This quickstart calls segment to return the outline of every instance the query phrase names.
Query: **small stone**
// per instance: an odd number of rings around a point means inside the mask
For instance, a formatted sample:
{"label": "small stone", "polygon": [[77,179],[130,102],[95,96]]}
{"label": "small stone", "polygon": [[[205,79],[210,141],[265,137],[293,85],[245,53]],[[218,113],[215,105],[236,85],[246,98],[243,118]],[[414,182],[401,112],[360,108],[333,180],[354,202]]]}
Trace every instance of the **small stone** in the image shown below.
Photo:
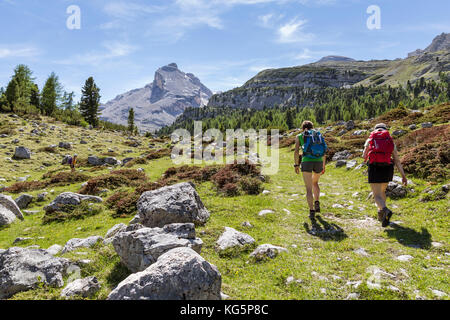
{"label": "small stone", "polygon": [[360,296],[360,294],[358,293],[351,293],[347,296],[346,300],[355,300],[359,298]]}
{"label": "small stone", "polygon": [[366,251],[364,248],[360,248],[353,251],[356,252],[354,253],[364,256],[370,256]]}
{"label": "small stone", "polygon": [[259,216],[264,216],[268,214],[274,213],[272,210],[268,209],[264,210],[263,210],[258,213]]}
{"label": "small stone", "polygon": [[432,289],[432,293],[437,297],[442,298],[448,295],[444,292],[437,290]]}
{"label": "small stone", "polygon": [[404,262],[411,261],[409,260],[413,259],[413,257],[409,255],[400,255],[402,256],[398,256],[397,259],[398,260]]}

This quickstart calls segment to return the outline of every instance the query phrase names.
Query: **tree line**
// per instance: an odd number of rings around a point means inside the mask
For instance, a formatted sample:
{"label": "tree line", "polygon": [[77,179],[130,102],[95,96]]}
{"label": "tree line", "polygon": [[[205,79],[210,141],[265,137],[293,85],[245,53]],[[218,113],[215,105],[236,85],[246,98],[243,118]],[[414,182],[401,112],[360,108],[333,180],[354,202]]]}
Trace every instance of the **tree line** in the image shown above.
{"label": "tree line", "polygon": [[21,114],[29,114],[49,116],[71,125],[84,126],[90,125],[95,128],[101,127],[114,130],[127,130],[126,126],[119,125],[99,120],[100,113],[99,109],[100,103],[100,89],[96,84],[93,77],[89,77],[82,88],[80,101],[76,104],[74,100],[75,92],[66,92],[61,84],[57,75],[53,71],[48,77],[41,91],[33,78],[33,73],[28,66],[21,64],[15,68],[10,81],[5,88],[0,87],[0,112],[11,112]]}
{"label": "tree line", "polygon": [[297,105],[284,105],[266,106],[261,110],[249,108],[233,108],[228,106],[216,107],[208,106],[201,108],[187,108],[184,112],[172,125],[164,127],[157,132],[158,135],[168,135],[178,128],[183,128],[193,133],[194,127],[194,121],[202,121],[204,130],[215,128],[221,130],[241,128],[245,130],[252,128],[257,129],[278,129],[282,131],[299,128],[304,120],[312,120],[317,126],[341,120],[363,120],[372,118],[399,106],[403,106],[413,109],[420,109],[433,104],[442,103],[450,101],[450,75],[440,72],[438,81],[421,78],[413,85],[409,80],[405,87],[399,85],[395,87],[385,85],[365,87],[361,86],[350,88],[322,88],[297,90],[298,99],[293,99]]}

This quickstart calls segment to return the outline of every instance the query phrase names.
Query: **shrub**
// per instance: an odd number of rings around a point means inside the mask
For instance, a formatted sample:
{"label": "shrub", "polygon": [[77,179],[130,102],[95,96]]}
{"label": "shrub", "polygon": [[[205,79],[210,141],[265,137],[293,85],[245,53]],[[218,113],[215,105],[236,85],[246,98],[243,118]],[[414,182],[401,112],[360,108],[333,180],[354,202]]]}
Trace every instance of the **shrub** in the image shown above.
{"label": "shrub", "polygon": [[171,149],[167,148],[163,148],[155,151],[151,151],[146,157],[146,159],[151,160],[159,159],[171,155]]}
{"label": "shrub", "polygon": [[[83,174],[78,172],[58,172],[60,173],[52,174],[50,175],[50,179],[48,182],[48,186],[55,185],[59,185],[72,184],[78,182],[83,182],[88,180],[89,176]],[[46,175],[43,176],[46,177]]]}
{"label": "shrub", "polygon": [[59,152],[56,147],[51,147],[47,146],[49,147],[45,147],[38,149],[38,152],[45,152],[55,154],[59,154]]}
{"label": "shrub", "polygon": [[230,167],[225,167],[220,170],[214,175],[211,178],[212,182],[220,189],[224,188],[225,185],[228,184],[236,183],[239,179],[239,175],[232,171]]}
{"label": "shrub", "polygon": [[400,138],[397,142],[397,147],[402,156],[401,160],[405,171],[421,178],[425,178],[431,180],[439,181],[448,179],[450,168],[450,125],[445,125],[426,128],[414,131]]}
{"label": "shrub", "polygon": [[87,217],[92,216],[99,214],[102,210],[101,205],[90,204],[83,201],[80,205],[76,206],[71,205],[67,205],[59,210],[54,212],[46,212],[42,220],[42,224],[48,224],[54,222],[62,222],[70,220],[76,220],[83,219]]}
{"label": "shrub", "polygon": [[131,167],[137,164],[142,165],[144,165],[148,163],[149,162],[145,159],[147,158],[140,157],[138,158],[134,158],[136,159],[131,160],[125,164],[125,167]]}
{"label": "shrub", "polygon": [[18,182],[9,187],[6,188],[5,191],[11,193],[18,193],[25,192],[42,189],[46,187],[47,183],[44,181],[27,181],[23,182]]}
{"label": "shrub", "polygon": [[222,192],[227,196],[234,196],[239,195],[239,190],[238,186],[234,183],[226,183],[221,189]]}
{"label": "shrub", "polygon": [[242,190],[246,193],[250,195],[257,195],[261,193],[262,191],[262,182],[258,178],[250,177],[242,177],[239,181],[239,185]]}
{"label": "shrub", "polygon": [[124,186],[137,186],[147,180],[145,173],[135,170],[127,169],[122,170],[112,171],[111,173],[103,175],[90,179],[87,183],[79,192],[82,194],[98,194],[101,188],[114,189]]}

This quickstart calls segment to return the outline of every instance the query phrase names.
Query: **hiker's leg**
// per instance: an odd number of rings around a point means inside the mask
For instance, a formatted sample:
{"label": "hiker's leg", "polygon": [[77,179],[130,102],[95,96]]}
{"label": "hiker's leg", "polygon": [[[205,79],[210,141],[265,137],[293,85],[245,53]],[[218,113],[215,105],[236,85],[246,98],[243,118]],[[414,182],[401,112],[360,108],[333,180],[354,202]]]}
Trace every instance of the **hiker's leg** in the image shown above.
{"label": "hiker's leg", "polygon": [[312,176],[312,187],[314,198],[315,201],[319,201],[320,195],[320,191],[319,180],[321,176],[321,174],[313,173]]}
{"label": "hiker's leg", "polygon": [[381,184],[382,194],[383,198],[386,205],[386,198],[387,200],[386,191],[388,184],[388,183],[383,183]]}
{"label": "hiker's leg", "polygon": [[312,187],[313,189],[312,180],[312,172],[302,172],[303,178],[305,184],[306,190],[306,196],[307,200],[310,210],[314,210],[314,201]]}
{"label": "hiker's leg", "polygon": [[384,185],[381,183],[370,183],[373,194],[375,202],[379,209],[380,210],[384,209],[386,207],[385,196],[386,195],[383,195],[382,185]]}

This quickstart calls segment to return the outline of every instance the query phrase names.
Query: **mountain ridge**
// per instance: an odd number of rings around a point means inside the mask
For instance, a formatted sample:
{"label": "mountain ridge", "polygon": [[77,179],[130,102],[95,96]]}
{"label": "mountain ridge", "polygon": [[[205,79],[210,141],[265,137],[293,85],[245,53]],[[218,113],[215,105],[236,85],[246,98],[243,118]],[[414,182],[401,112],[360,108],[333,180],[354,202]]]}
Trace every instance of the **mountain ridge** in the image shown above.
{"label": "mountain ridge", "polygon": [[154,131],[166,125],[171,123],[188,107],[199,107],[206,105],[212,93],[194,74],[181,71],[176,63],[171,63],[158,69],[155,73],[153,82],[148,84],[142,88],[134,89],[118,95],[113,99],[102,106],[101,111],[102,112],[101,119],[120,124],[126,124],[128,116],[129,109],[133,108],[135,112],[135,122],[139,129],[143,131]]}

